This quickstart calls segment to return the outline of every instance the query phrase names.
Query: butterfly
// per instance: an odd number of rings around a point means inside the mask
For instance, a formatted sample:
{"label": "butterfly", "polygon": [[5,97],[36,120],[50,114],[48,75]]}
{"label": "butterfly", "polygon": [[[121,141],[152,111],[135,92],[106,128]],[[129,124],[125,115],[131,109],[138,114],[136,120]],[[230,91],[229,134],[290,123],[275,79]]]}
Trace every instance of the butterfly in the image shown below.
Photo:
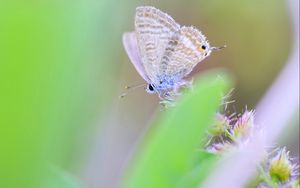
{"label": "butterfly", "polygon": [[183,87],[191,87],[191,80],[188,80],[187,77],[196,65],[211,54],[212,51],[220,49],[224,47],[211,47],[205,36],[193,26],[188,27],[179,25],[171,16],[154,7],[147,6],[136,7],[135,20],[135,31],[131,32],[127,32],[123,34],[123,44],[129,58],[137,71],[143,79],[147,82],[145,90],[149,93],[157,93],[161,101],[173,101],[176,96],[180,95],[179,89]]}

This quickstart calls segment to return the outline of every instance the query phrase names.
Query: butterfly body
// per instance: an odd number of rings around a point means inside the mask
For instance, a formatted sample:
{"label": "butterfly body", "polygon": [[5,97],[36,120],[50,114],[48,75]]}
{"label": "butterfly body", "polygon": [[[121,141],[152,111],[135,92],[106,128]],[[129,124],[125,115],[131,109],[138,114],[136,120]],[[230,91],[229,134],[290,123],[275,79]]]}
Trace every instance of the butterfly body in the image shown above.
{"label": "butterfly body", "polygon": [[215,47],[211,47],[203,34],[198,30],[192,26],[188,27],[182,26],[175,22],[173,18],[165,13],[153,7],[148,6],[136,7],[135,24],[135,31],[123,34],[123,43],[129,57],[136,69],[148,84],[146,91],[150,93],[158,93],[160,98],[163,100],[173,100],[173,97],[179,94],[178,90],[184,86],[190,86],[191,82],[186,79],[196,65],[208,56]]}
{"label": "butterfly body", "polygon": [[[180,89],[179,88],[183,85],[184,85],[185,81],[175,76],[171,76],[167,74],[165,75],[161,75],[157,76],[157,79],[152,82],[149,83],[148,88],[146,91],[150,92],[148,93],[153,93],[153,91],[160,94],[167,93],[170,91],[172,91],[176,88]],[[149,88],[150,86],[154,89]],[[163,97],[163,95],[159,95],[162,97]]]}

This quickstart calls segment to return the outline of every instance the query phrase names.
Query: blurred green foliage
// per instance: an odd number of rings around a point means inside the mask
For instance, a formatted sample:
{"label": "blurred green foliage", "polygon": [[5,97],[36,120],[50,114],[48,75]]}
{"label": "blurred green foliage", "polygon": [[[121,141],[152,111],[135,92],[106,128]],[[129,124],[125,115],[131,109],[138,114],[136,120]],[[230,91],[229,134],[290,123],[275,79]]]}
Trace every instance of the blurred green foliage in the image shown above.
{"label": "blurred green foliage", "polygon": [[[118,94],[112,95],[113,90],[117,90],[121,77],[119,73],[123,69],[127,76],[137,75],[127,58],[121,44],[121,36],[123,32],[133,30],[133,17],[136,6],[150,4],[167,12],[182,25],[194,25],[205,34],[213,45],[227,44],[228,49],[212,54],[197,70],[223,66],[229,68],[237,81],[235,93],[236,105],[242,109],[245,105],[253,107],[286,61],[290,47],[290,28],[284,0],[246,1],[226,0],[198,1],[189,0],[185,1],[138,1],[80,0],[76,1],[66,0],[53,0],[33,1],[14,0],[8,1],[0,0],[0,188],[27,188],[52,187],[68,187],[68,182],[58,170],[57,175],[50,176],[50,184],[48,163],[60,166],[66,171],[74,171],[79,166],[78,162],[86,149],[84,147],[93,129],[90,125],[108,114],[106,109],[112,106],[111,101],[113,97],[117,98]],[[186,124],[193,124],[185,119],[199,110],[207,119],[217,106],[217,100],[213,100],[209,109],[203,109],[209,102],[199,97],[201,103],[196,107],[194,102],[181,102],[182,106],[165,116],[165,120],[157,123],[157,127],[161,125],[165,132],[156,139],[165,141],[159,148],[163,149],[176,140],[179,131],[191,131],[187,142],[173,146],[188,150],[185,156],[173,152],[181,152],[172,149],[168,156],[156,155],[165,159],[172,154],[178,156],[164,165],[173,164],[192,157],[192,148],[196,146],[196,140],[204,131],[208,121],[201,116],[197,116],[189,121],[199,120],[204,126],[198,129],[183,129]],[[185,174],[193,165],[184,164],[174,176],[183,175],[181,183],[194,176]],[[148,100],[138,100],[132,101],[128,99],[130,106],[123,109],[138,108],[140,104],[149,105]],[[178,128],[174,130],[176,134],[170,134],[166,128],[174,125]],[[210,96],[204,90],[200,97]],[[200,181],[201,177],[196,177],[191,183]],[[215,90],[219,90],[222,86],[217,84]],[[205,83],[198,91],[206,87]],[[197,167],[190,172],[197,172]],[[183,113],[175,117],[176,113]],[[150,148],[155,146],[150,143]],[[212,94],[211,97],[219,97]],[[134,175],[130,181],[134,181]],[[161,167],[165,170],[171,169]],[[75,184],[70,187],[79,186]],[[190,110],[189,105],[193,106]]]}
{"label": "blurred green foliage", "polygon": [[49,165],[47,172],[48,172],[46,177],[43,181],[43,188],[82,188],[82,182],[81,182],[70,174],[59,168],[53,165]]}
{"label": "blurred green foliage", "polygon": [[200,149],[194,153],[194,159],[191,160],[195,163],[192,163],[191,168],[183,177],[181,177],[176,186],[179,188],[194,188],[199,187],[199,184],[205,180],[213,169],[216,168],[216,163],[220,156],[216,154],[208,152]]}
{"label": "blurred green foliage", "polygon": [[[176,107],[165,112],[162,117],[153,128],[146,143],[141,148],[141,153],[134,162],[132,171],[125,181],[124,187],[131,188],[135,188],[139,187],[150,188],[154,187],[158,188],[189,187],[197,187],[201,179],[208,174],[209,168],[207,168],[204,161],[208,162],[211,156],[195,152],[197,147],[199,147],[200,140],[204,137],[208,127],[211,123],[221,102],[222,95],[229,86],[228,79],[224,74],[218,73],[203,75],[200,80],[196,82],[192,92],[187,93],[182,100],[177,103]],[[200,165],[193,161],[195,154],[198,154],[197,160]],[[181,179],[190,175],[195,176],[186,178],[190,181]],[[192,175],[194,169],[197,173]]]}
{"label": "blurred green foliage", "polygon": [[14,1],[0,2],[0,85],[1,89],[0,108],[0,187],[13,188],[23,187],[24,188],[45,187],[43,179],[47,179],[48,169],[45,164],[54,163],[69,169],[73,168],[80,157],[78,146],[82,143],[89,125],[93,117],[99,110],[100,105],[103,105],[110,91],[110,86],[100,91],[101,81],[108,79],[110,69],[105,66],[109,59],[103,56],[109,47],[98,46],[99,36],[105,36],[105,33],[97,33],[100,29],[102,18],[109,13],[103,4],[92,1]]}

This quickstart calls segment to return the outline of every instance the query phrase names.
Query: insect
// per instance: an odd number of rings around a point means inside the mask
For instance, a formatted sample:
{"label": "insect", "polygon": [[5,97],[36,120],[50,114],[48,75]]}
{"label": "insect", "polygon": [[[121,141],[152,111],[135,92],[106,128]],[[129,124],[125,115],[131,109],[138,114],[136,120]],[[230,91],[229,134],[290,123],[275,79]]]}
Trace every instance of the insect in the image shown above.
{"label": "insect", "polygon": [[162,103],[174,101],[174,98],[180,94],[179,89],[183,87],[190,87],[193,81],[186,79],[189,74],[197,64],[210,55],[212,51],[220,49],[224,47],[211,47],[203,34],[193,26],[188,27],[179,25],[171,16],[151,6],[142,6],[136,8],[135,21],[135,32],[128,32],[123,34],[123,45],[133,65],[142,78],[147,82],[145,90],[149,93],[157,93]]}

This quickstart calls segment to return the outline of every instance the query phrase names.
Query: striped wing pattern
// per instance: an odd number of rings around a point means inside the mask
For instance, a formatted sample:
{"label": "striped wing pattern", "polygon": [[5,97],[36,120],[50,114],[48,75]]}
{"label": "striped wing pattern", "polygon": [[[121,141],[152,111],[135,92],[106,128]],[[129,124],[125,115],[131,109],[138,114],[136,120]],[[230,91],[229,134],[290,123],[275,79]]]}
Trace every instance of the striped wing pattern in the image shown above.
{"label": "striped wing pattern", "polygon": [[159,73],[162,56],[164,55],[166,47],[167,47],[170,40],[173,35],[180,30],[180,26],[168,15],[157,9],[153,7],[139,7],[136,9],[135,24],[135,30],[139,49],[141,57],[141,61],[145,69],[145,71],[150,80],[153,82],[155,81]]}
{"label": "striped wing pattern", "polygon": [[170,77],[174,77],[179,80],[187,76],[199,62],[209,55],[210,51],[208,51],[209,47],[209,44],[204,35],[200,31],[193,27],[182,27],[179,32],[174,34],[169,41],[164,53],[160,66],[160,75],[165,75]]}

